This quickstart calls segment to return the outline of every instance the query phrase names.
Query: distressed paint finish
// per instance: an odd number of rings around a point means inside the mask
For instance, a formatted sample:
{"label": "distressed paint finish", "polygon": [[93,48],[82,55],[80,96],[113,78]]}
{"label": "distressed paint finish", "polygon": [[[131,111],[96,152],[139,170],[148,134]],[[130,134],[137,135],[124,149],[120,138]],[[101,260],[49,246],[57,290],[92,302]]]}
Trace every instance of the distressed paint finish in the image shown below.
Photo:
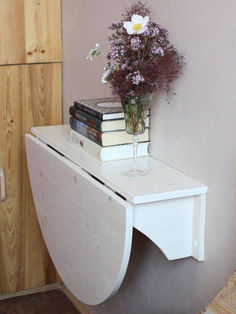
{"label": "distressed paint finish", "polygon": [[[127,177],[123,173],[133,160],[126,160],[112,161],[104,163],[89,155],[81,147],[76,147],[69,142],[70,129],[68,125],[61,125],[32,128],[32,132],[36,137],[26,134],[27,157],[34,199],[40,224],[47,246],[58,271],[66,285],[79,300],[90,305],[96,305],[105,301],[117,291],[124,277],[129,259],[132,236],[132,228],[134,227],[150,238],[163,252],[169,260],[193,256],[200,261],[204,261],[205,207],[205,195],[208,189],[203,184],[160,162],[151,157],[143,157],[138,160],[139,166],[147,161],[151,172],[145,177]],[[146,186],[142,189],[143,180]]]}
{"label": "distressed paint finish", "polygon": [[39,222],[44,238],[53,261],[63,281],[70,290],[78,299],[87,304],[96,305],[103,302],[117,291],[123,280],[127,267],[131,249],[133,220],[133,212],[132,207],[116,195],[105,186],[98,182],[72,162],[55,152],[30,135],[26,135],[27,158],[28,162],[31,184]]}

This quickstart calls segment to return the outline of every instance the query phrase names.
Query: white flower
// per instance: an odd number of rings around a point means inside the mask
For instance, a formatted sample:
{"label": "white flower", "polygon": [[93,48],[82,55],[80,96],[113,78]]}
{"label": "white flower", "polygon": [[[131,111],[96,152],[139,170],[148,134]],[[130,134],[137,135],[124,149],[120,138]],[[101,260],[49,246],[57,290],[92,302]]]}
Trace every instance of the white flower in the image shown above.
{"label": "white flower", "polygon": [[93,49],[92,47],[89,51],[89,53],[87,57],[85,58],[91,60],[92,62],[93,56],[99,56],[100,54],[100,52],[98,50],[99,46],[100,46],[98,42]]}
{"label": "white flower", "polygon": [[127,33],[131,35],[132,34],[141,34],[147,30],[147,25],[149,21],[149,17],[147,16],[146,16],[143,18],[142,16],[134,14],[135,15],[132,15],[131,21],[124,22],[123,26],[127,31]]}
{"label": "white flower", "polygon": [[102,76],[101,82],[104,84],[108,83],[107,82],[107,78],[111,71],[111,69],[109,69],[105,71]]}

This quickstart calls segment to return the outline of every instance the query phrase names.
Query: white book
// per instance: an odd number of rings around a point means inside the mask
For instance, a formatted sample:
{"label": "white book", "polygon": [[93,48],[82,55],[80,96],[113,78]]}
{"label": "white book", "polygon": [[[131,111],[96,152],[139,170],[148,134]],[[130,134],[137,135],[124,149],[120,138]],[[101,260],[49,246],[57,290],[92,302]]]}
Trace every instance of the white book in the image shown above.
{"label": "white book", "polygon": [[[102,161],[107,161],[125,159],[132,158],[133,156],[133,144],[114,145],[114,146],[103,147],[99,145],[77,132],[71,129],[70,132],[70,143],[83,150],[91,154],[97,158]],[[147,142],[143,142],[139,143],[138,148],[138,157],[150,156],[149,155],[149,146],[150,142],[149,141]]]}

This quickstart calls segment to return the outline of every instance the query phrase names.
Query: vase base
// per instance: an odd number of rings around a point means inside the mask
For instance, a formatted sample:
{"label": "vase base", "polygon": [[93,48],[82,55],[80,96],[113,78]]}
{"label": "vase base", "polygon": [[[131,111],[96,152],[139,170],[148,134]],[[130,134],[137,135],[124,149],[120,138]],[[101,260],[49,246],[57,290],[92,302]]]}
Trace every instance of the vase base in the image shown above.
{"label": "vase base", "polygon": [[125,171],[123,174],[128,177],[134,177],[145,176],[149,174],[149,170],[142,170],[136,169],[138,170],[130,169],[132,170]]}

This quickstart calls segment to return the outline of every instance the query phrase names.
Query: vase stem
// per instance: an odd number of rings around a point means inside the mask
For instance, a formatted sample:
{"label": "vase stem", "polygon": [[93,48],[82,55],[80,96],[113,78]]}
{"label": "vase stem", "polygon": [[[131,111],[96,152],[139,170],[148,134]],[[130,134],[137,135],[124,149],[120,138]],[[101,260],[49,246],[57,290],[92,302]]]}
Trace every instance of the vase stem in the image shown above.
{"label": "vase stem", "polygon": [[137,173],[137,160],[138,144],[138,136],[134,134],[133,137],[133,172],[134,174]]}

